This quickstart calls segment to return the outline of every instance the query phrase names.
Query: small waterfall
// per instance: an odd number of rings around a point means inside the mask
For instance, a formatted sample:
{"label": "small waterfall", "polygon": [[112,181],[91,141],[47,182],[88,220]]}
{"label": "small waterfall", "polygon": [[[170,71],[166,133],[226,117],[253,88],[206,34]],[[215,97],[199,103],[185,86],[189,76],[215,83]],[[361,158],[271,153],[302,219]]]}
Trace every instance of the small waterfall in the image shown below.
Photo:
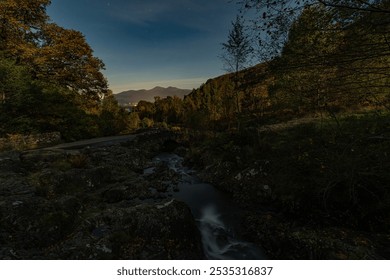
{"label": "small waterfall", "polygon": [[235,230],[239,216],[240,210],[226,195],[220,192],[212,185],[202,182],[194,175],[192,170],[182,166],[183,159],[177,155],[164,153],[155,158],[156,163],[164,163],[172,170],[181,175],[181,183],[178,184],[179,192],[172,193],[173,197],[186,203],[190,208],[196,220],[201,234],[204,252],[208,259],[236,259],[240,260],[251,259],[266,259],[264,253],[254,244],[240,240],[236,235]]}
{"label": "small waterfall", "polygon": [[215,207],[209,206],[203,209],[201,218],[198,220],[199,224],[199,228],[201,233],[204,251],[208,259],[225,259],[226,254],[228,253],[231,246],[230,240],[226,227],[220,219],[220,215],[216,211]]}
{"label": "small waterfall", "polygon": [[264,259],[264,254],[252,244],[242,241],[236,239],[232,230],[227,227],[220,217],[215,206],[209,205],[202,210],[201,218],[198,219],[199,227],[202,237],[204,251],[208,259],[260,259]]}

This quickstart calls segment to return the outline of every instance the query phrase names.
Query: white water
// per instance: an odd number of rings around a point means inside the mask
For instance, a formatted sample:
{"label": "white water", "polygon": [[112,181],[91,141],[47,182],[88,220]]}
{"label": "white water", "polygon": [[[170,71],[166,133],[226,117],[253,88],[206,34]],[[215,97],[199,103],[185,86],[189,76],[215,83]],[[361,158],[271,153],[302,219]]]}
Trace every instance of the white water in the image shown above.
{"label": "white water", "polygon": [[204,252],[208,259],[266,259],[264,253],[254,244],[241,240],[238,236],[240,214],[241,210],[233,204],[231,200],[225,195],[209,184],[201,182],[194,174],[192,170],[182,166],[182,158],[173,154],[162,154],[155,158],[156,162],[164,162],[168,167],[181,175],[182,179],[179,185],[179,192],[172,193],[173,197],[186,203],[190,208],[196,220],[201,234]]}

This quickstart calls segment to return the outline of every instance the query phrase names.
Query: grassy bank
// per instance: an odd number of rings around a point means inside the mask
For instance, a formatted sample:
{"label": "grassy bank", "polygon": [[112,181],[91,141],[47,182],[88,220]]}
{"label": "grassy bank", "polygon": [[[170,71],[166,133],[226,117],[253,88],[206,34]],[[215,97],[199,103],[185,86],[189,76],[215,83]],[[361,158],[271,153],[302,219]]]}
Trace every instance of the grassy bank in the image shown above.
{"label": "grassy bank", "polygon": [[[331,248],[340,247],[334,240],[341,240],[337,235],[342,230],[367,233],[363,236],[381,235],[381,242],[389,242],[390,215],[390,114],[387,112],[359,114],[341,117],[337,119],[318,119],[302,124],[269,126],[267,130],[253,126],[244,128],[239,132],[232,134],[209,134],[198,141],[190,148],[190,161],[202,171],[204,177],[220,188],[229,193],[249,211],[248,220],[250,234],[261,243],[267,238],[265,232],[274,226],[274,231],[279,233],[297,228],[306,228],[288,239],[295,244],[302,242],[307,246],[306,240],[315,247],[322,242],[332,243]],[[297,258],[339,258],[333,249],[331,254],[313,254],[313,248],[302,254],[280,252],[276,257]],[[370,258],[389,257],[388,253],[375,251],[375,252],[351,255],[340,253],[348,258]],[[367,246],[378,249],[381,245],[366,241]],[[265,230],[264,225],[270,220],[274,221]],[[331,228],[334,235],[325,230],[326,234],[321,234],[324,230]],[[347,242],[350,248],[354,248],[354,243]],[[264,212],[271,216],[264,219]],[[316,237],[316,243],[308,237]],[[272,231],[267,234],[276,236]],[[332,237],[330,242],[325,236]],[[299,245],[296,249],[303,248]]]}

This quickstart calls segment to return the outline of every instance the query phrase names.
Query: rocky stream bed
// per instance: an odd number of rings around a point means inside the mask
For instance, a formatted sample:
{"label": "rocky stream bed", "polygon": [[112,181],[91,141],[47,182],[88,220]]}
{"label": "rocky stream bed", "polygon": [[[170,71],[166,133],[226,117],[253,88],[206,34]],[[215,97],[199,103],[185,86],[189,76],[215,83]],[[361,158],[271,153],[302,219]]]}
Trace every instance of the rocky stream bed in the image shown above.
{"label": "rocky stream bed", "polygon": [[[174,141],[175,135],[166,131],[151,131],[126,142],[119,142],[68,149],[43,149],[20,152],[12,151],[0,153],[0,259],[179,259],[236,258],[307,259],[385,259],[389,257],[389,235],[364,232],[337,225],[319,226],[311,220],[310,212],[297,217],[286,215],[287,211],[270,202],[275,199],[267,180],[267,161],[256,161],[250,166],[234,162],[238,157],[228,160],[221,160],[205,150],[197,157],[191,157],[191,151]],[[195,178],[181,166],[172,168],[157,157],[167,151],[186,157],[185,165],[199,167]],[[222,203],[209,206],[204,203],[226,195]],[[240,231],[230,229],[225,221],[230,219]],[[183,187],[195,190],[195,194],[183,191]],[[213,240],[214,244],[205,244],[204,239]],[[232,252],[238,248],[247,248],[237,253]]]}
{"label": "rocky stream bed", "polygon": [[[151,159],[162,149],[164,139],[162,135],[145,134],[125,143],[80,148],[76,150],[41,150],[21,152],[4,152],[0,156],[0,259],[204,259],[200,235],[190,210],[186,204],[174,199],[167,193],[167,188],[177,180],[177,174],[163,166],[155,166]],[[152,176],[146,176],[143,170],[153,166],[157,169]]]}

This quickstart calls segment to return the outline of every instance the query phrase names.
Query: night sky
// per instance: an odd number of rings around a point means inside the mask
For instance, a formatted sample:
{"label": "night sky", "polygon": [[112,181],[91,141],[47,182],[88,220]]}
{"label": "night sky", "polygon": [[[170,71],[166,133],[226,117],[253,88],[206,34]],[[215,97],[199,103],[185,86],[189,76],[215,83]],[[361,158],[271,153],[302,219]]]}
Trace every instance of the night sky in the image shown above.
{"label": "night sky", "polygon": [[224,73],[222,62],[218,57],[221,53],[221,43],[226,41],[231,24],[239,10],[234,1],[224,0],[76,0],[53,0],[47,12],[54,22],[63,27],[79,30],[84,34],[88,42],[95,51],[95,55],[103,60],[106,65],[105,74],[114,93],[130,89],[148,89],[158,86],[174,86],[182,88],[196,88],[208,79]]}

